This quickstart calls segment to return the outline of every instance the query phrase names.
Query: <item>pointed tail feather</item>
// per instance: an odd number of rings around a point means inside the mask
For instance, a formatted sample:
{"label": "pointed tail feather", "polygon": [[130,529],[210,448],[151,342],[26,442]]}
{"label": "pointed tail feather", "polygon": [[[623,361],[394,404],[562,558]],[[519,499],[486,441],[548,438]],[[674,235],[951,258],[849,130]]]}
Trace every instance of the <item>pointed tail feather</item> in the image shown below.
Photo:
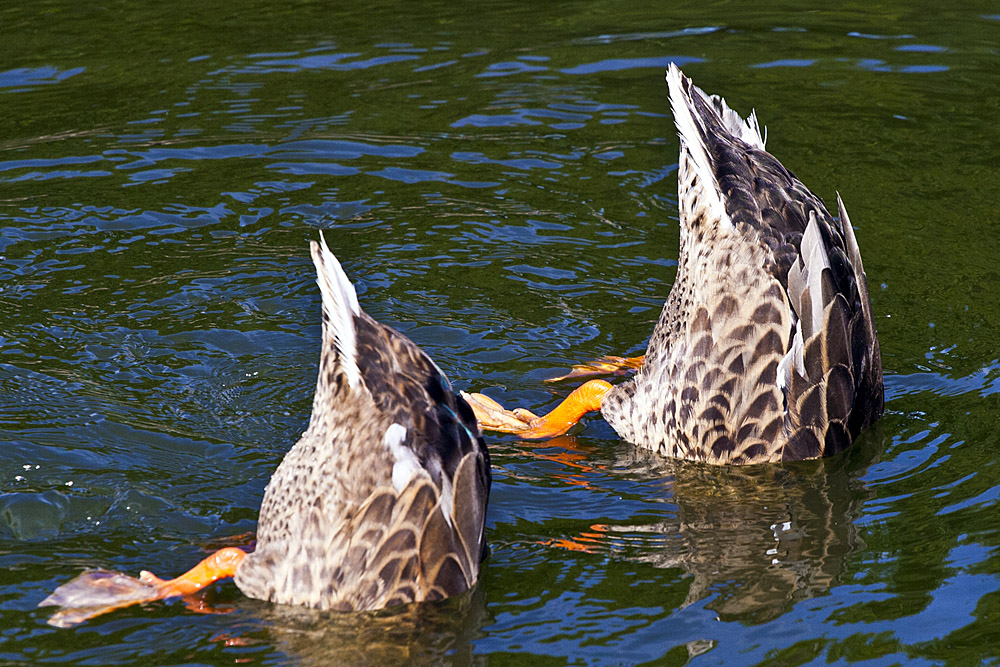
{"label": "pointed tail feather", "polygon": [[670,103],[681,143],[681,159],[683,172],[685,152],[690,158],[689,166],[693,168],[697,182],[702,184],[700,195],[701,202],[717,220],[729,221],[724,201],[715,176],[715,171],[705,141],[706,128],[694,96],[704,94],[687,79],[676,66],[671,64],[667,74]]}
{"label": "pointed tail feather", "polygon": [[681,143],[681,177],[691,169],[694,173],[694,185],[690,187],[699,205],[724,226],[731,221],[729,207],[719,180],[720,158],[725,162],[726,148],[745,144],[764,151],[764,143],[756,116],[752,113],[745,121],[718,96],[709,96],[691,82],[675,65],[671,64],[667,74],[670,103]]}
{"label": "pointed tail feather", "polygon": [[338,354],[340,366],[346,376],[351,387],[356,388],[360,385],[361,379],[356,357],[357,351],[354,317],[361,313],[354,286],[346,275],[337,259],[330,250],[321,231],[320,242],[310,241],[312,259],[317,271],[317,280],[322,296],[323,322],[323,341],[333,340]]}
{"label": "pointed tail feather", "polygon": [[708,127],[718,125],[728,134],[743,141],[750,146],[761,150],[765,150],[765,141],[755,111],[744,119],[726,103],[725,99],[717,95],[709,95],[693,84],[676,65],[670,64],[666,78],[668,83],[671,106],[681,137],[693,142],[696,138],[699,142],[709,132],[716,134],[720,127]]}
{"label": "pointed tail feather", "polygon": [[854,269],[856,281],[860,295],[864,321],[858,325],[864,329],[865,345],[862,349],[864,358],[860,381],[859,394],[866,398],[867,404],[855,412],[864,419],[856,421],[852,413],[852,429],[864,428],[873,423],[882,415],[884,407],[883,377],[879,342],[872,312],[866,273],[863,266],[860,251],[845,207],[838,192],[837,197],[841,230],[845,239],[848,257]]}

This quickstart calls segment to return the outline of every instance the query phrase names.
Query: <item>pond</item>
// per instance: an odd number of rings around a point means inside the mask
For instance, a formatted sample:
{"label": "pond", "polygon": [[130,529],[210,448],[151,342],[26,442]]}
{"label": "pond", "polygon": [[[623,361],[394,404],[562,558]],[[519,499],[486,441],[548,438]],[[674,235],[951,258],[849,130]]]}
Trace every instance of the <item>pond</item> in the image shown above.
{"label": "pond", "polygon": [[[0,563],[0,662],[7,664],[785,664],[1000,664],[1000,351],[1000,215],[996,204],[1000,170],[1000,15],[993,4],[883,3],[876,8],[804,9],[789,3],[669,3],[653,9],[618,3],[391,3],[245,2],[81,3],[49,0],[0,8]],[[493,550],[474,592],[440,603],[366,616],[325,615],[252,601],[226,581],[190,605],[175,600],[121,610],[68,631],[50,627],[36,604],[86,567],[178,574],[218,545],[248,539],[268,477],[308,422],[319,348],[319,296],[307,244],[323,230],[371,315],[405,333],[429,352],[457,388],[483,392],[509,405],[545,410],[573,388],[543,380],[603,354],[641,354],[674,278],[678,248],[676,137],[663,78],[670,61],[744,114],[754,108],[768,131],[768,149],[830,205],[842,194],[865,258],[885,367],[886,415],[845,453],[821,462],[729,469],[659,460],[620,440],[595,416],[563,438],[537,444],[487,435],[494,463],[487,536]]]}

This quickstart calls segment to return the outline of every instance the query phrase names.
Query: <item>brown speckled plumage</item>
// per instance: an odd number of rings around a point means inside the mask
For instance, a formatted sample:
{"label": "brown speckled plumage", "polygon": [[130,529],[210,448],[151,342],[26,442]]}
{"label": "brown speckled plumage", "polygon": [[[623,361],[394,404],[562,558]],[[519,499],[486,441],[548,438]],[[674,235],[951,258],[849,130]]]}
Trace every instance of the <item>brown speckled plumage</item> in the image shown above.
{"label": "brown speckled plumage", "polygon": [[813,458],[833,454],[849,446],[860,430],[882,416],[883,392],[880,354],[861,257],[846,211],[838,196],[839,220],[833,218],[820,200],[766,151],[754,114],[744,122],[721,98],[704,94],[673,65],[668,74],[671,104],[681,140],[679,167],[680,248],[677,277],[649,343],[644,366],[633,379],[614,388],[604,399],[602,414],[623,438],[668,456],[725,464],[740,464]]}
{"label": "brown speckled plumage", "polygon": [[358,307],[354,290],[323,240],[310,244],[323,298],[323,344],[310,425],[276,470],[265,492],[259,518],[256,550],[243,560],[234,577],[239,588],[250,597],[323,609],[364,610],[417,601],[438,599],[467,590],[475,583],[485,548],[484,524],[490,481],[489,457],[471,410],[430,358],[406,337],[372,319]]}

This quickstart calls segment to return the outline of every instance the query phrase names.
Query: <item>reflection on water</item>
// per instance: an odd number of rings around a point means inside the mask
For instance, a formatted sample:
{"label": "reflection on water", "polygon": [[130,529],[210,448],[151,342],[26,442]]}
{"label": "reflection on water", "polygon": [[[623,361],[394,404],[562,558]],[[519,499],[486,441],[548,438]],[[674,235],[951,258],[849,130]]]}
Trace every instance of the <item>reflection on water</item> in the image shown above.
{"label": "reflection on water", "polygon": [[865,495],[862,484],[839,460],[806,466],[770,467],[763,469],[714,471],[677,466],[673,476],[673,500],[678,505],[677,524],[660,526],[678,536],[683,544],[678,555],[650,554],[651,562],[682,567],[693,577],[688,602],[714,596],[707,608],[716,610],[722,619],[758,623],[775,619],[802,600],[825,594],[839,580],[846,557],[864,545],[854,525]]}
{"label": "reflection on water", "polygon": [[235,632],[218,635],[212,639],[228,647],[244,647],[252,652],[254,646],[267,645],[298,665],[317,666],[334,665],[439,665],[445,662],[467,664],[472,661],[471,642],[488,621],[486,599],[480,586],[469,592],[440,603],[414,605],[373,613],[353,614],[329,613],[306,609],[251,603],[242,605],[253,610],[260,620],[262,628],[241,633],[238,619]]}
{"label": "reflection on water", "polygon": [[[664,460],[638,449],[626,449],[613,467],[624,471],[631,480],[643,480],[644,501],[668,505],[661,520],[644,523],[598,523],[577,534],[548,541],[549,546],[587,553],[609,553],[616,557],[666,568],[680,568],[690,577],[685,606],[708,598],[707,608],[715,610],[722,620],[755,624],[775,619],[801,601],[824,594],[839,581],[847,557],[866,546],[854,525],[869,494],[861,480],[864,471],[856,468],[859,455],[792,465],[724,468],[681,461]],[[568,484],[588,486],[587,475],[606,466],[587,465],[587,453],[571,435],[551,441],[539,458],[559,462],[567,471],[553,476]]]}

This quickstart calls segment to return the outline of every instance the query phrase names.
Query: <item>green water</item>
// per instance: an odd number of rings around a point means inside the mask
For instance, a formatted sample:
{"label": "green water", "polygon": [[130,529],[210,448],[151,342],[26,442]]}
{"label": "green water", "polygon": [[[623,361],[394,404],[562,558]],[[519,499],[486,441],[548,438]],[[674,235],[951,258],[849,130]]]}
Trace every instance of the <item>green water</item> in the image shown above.
{"label": "green water", "polygon": [[[997,450],[1000,417],[1000,216],[995,201],[1000,172],[1000,9],[989,3],[850,4],[826,11],[786,2],[665,4],[649,9],[623,3],[182,3],[72,3],[58,0],[0,8],[0,518],[0,664],[589,664],[1000,664],[1000,473]],[[487,529],[492,551],[475,592],[442,603],[362,617],[322,615],[249,601],[229,582],[206,593],[200,613],[177,600],[119,611],[69,631],[50,628],[36,603],[85,567],[176,574],[223,540],[252,531],[266,480],[308,420],[319,342],[319,297],[306,244],[322,229],[356,285],[364,309],[425,347],[458,388],[484,391],[507,404],[544,409],[571,389],[541,382],[575,362],[607,354],[641,353],[674,277],[677,237],[675,137],[662,74],[670,61],[744,114],[754,107],[768,130],[768,148],[828,203],[840,191],[856,228],[872,290],[886,375],[887,415],[848,452],[824,462],[730,470],[657,460],[622,442],[596,417],[568,436],[540,445],[489,436],[495,474]]]}

